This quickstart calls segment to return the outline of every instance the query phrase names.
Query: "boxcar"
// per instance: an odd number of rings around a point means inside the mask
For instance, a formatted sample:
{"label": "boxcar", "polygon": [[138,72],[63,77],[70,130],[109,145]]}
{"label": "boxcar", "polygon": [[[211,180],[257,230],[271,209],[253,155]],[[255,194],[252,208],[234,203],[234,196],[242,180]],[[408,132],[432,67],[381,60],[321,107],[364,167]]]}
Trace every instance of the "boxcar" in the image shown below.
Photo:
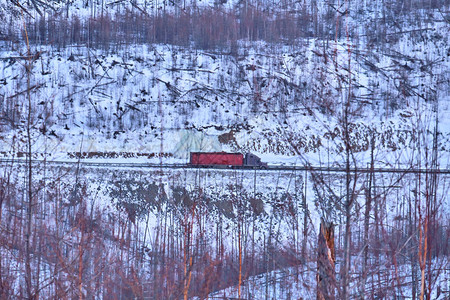
{"label": "boxcar", "polygon": [[215,152],[191,152],[190,157],[190,165],[198,165],[207,166],[212,165],[235,166],[243,166],[244,162],[244,158],[243,154],[237,153]]}
{"label": "boxcar", "polygon": [[246,168],[259,168],[263,169],[267,168],[267,163],[262,162],[260,158],[254,154],[248,153],[244,154],[238,153],[216,152],[191,152],[190,157],[190,165],[197,166],[202,166],[206,167],[211,166],[226,166]]}

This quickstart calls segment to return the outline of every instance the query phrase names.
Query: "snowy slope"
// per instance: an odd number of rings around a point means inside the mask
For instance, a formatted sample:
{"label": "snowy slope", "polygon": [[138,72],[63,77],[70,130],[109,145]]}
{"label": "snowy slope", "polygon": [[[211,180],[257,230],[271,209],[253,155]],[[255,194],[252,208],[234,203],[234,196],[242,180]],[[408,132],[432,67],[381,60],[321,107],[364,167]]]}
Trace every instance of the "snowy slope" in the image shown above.
{"label": "snowy slope", "polygon": [[[423,9],[387,1],[390,9],[382,10],[379,1],[356,1],[346,13],[345,1],[262,2],[248,3],[230,1],[220,4],[209,1],[163,2],[139,1],[106,2],[94,1],[40,2],[43,16],[28,2],[23,13],[10,1],[0,0],[0,139],[0,158],[23,158],[27,150],[27,125],[31,131],[33,157],[51,160],[77,160],[80,152],[91,161],[187,163],[190,151],[218,151],[253,152],[270,164],[288,164],[322,166],[345,166],[348,147],[352,167],[367,167],[373,155],[375,167],[450,167],[450,71],[448,12],[437,8]],[[320,217],[336,223],[337,250],[342,250],[344,225],[345,178],[341,174],[317,173],[255,170],[171,170],[82,167],[48,167],[44,162],[33,169],[39,212],[47,219],[36,218],[34,225],[56,240],[54,247],[68,250],[67,259],[77,260],[84,241],[83,214],[98,239],[85,248],[107,252],[106,259],[99,255],[102,266],[118,260],[117,271],[130,262],[125,275],[118,272],[114,285],[129,275],[136,275],[142,287],[153,279],[158,287],[169,293],[172,287],[164,275],[159,283],[148,269],[170,266],[153,259],[159,248],[166,250],[166,237],[174,248],[166,253],[175,269],[172,284],[182,284],[186,270],[185,252],[203,251],[194,265],[195,277],[203,280],[203,258],[215,268],[218,259],[236,275],[238,234],[248,255],[264,264],[269,253],[282,261],[285,255],[300,268],[288,268],[288,262],[264,270],[252,269],[257,275],[245,277],[243,292],[249,298],[314,297],[315,251]],[[185,47],[170,44],[126,42],[97,48],[83,42],[63,45],[52,41],[31,40],[31,61],[26,59],[27,50],[23,29],[23,19],[32,32],[46,27],[33,26],[56,16],[56,20],[98,20],[106,10],[113,20],[131,11],[157,16],[165,12],[183,16],[183,7],[210,6],[233,10],[260,5],[267,11],[296,17],[307,16],[306,23],[314,23],[314,14],[321,16],[315,32],[307,32],[299,39],[259,40],[240,39],[235,42],[205,49],[193,43]],[[368,244],[374,254],[380,246],[384,252],[370,259],[372,273],[366,284],[382,291],[395,285],[388,293],[410,295],[412,284],[420,275],[415,257],[420,249],[408,249],[421,244],[417,240],[428,195],[435,192],[441,242],[445,240],[450,205],[446,174],[433,186],[429,174],[377,174],[372,186],[375,205],[366,215],[381,228],[379,234],[371,227]],[[8,191],[1,219],[6,228],[16,221],[16,210],[25,215],[26,167],[9,162],[2,165],[1,191]],[[359,289],[363,243],[362,238],[369,179],[363,175],[354,178],[351,222],[355,252],[351,271],[359,275],[352,278],[351,289],[355,295]],[[24,261],[15,254],[20,245],[0,246],[1,261],[12,260],[2,266],[10,272],[16,294],[23,290],[24,282],[17,274],[25,270]],[[448,284],[448,259],[441,254],[428,271],[434,295]],[[43,276],[52,281],[51,267],[61,276],[63,285],[77,285],[68,275],[78,274],[69,268],[56,271],[58,264],[46,257],[43,261]],[[211,297],[236,296],[236,278],[231,278],[229,286],[214,292],[207,290]],[[94,284],[87,280],[79,293],[88,295]],[[308,240],[307,253],[300,252],[301,242]],[[84,276],[95,273],[88,265]],[[106,289],[97,293],[98,298],[107,295]],[[338,253],[337,265],[342,264],[342,253]],[[192,249],[188,243],[190,238],[197,243]]]}
{"label": "snowy slope", "polygon": [[[314,163],[340,164],[343,160],[339,153],[345,148],[342,121],[342,108],[348,89],[347,52],[345,43],[324,45],[318,41],[309,41],[300,46],[298,54],[292,53],[291,47],[275,47],[262,43],[242,43],[238,56],[223,53],[189,49],[166,45],[134,45],[115,51],[102,51],[76,46],[58,50],[48,46],[32,46],[40,55],[33,65],[31,85],[36,87],[31,95],[35,113],[36,142],[36,152],[42,152],[43,143],[55,157],[66,157],[67,152],[85,151],[94,152],[120,152],[169,153],[176,158],[186,158],[189,151],[249,151],[261,154],[271,161],[276,154],[280,162],[283,156],[295,158],[298,154],[305,155],[305,159]],[[418,131],[424,130],[424,139],[431,143],[436,107],[438,112],[440,166],[448,167],[449,133],[448,57],[440,53],[446,38],[437,41],[412,44],[407,40],[396,43],[404,55],[400,56],[396,50],[386,49],[378,53],[354,44],[351,58],[352,79],[351,83],[355,114],[351,120],[351,143],[360,163],[366,166],[370,141],[369,132],[374,133],[377,152],[386,165],[410,164]],[[2,110],[8,119],[11,107],[18,107],[19,111],[13,123],[3,122],[2,149],[10,156],[20,151],[20,145],[14,145],[11,138],[19,133],[14,128],[26,111],[24,94],[19,93],[27,87],[24,68],[20,59],[5,59],[1,61],[2,96],[5,101]],[[21,52],[8,50],[8,46],[3,44],[2,58],[15,57]],[[432,72],[422,65],[431,57],[435,61]],[[445,27],[435,29],[443,34]],[[407,84],[407,90],[397,87]],[[405,73],[406,79],[396,77]],[[406,66],[411,69],[407,73],[403,70]],[[420,52],[426,46],[427,52]]]}

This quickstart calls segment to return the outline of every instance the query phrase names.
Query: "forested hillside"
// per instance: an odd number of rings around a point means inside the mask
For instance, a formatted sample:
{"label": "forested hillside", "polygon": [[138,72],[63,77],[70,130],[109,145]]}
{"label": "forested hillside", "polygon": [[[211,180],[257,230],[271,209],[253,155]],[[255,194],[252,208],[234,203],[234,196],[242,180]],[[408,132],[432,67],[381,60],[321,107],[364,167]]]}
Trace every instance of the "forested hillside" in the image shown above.
{"label": "forested hillside", "polygon": [[[448,257],[450,230],[448,184],[450,161],[450,6],[445,0],[323,1],[127,1],[0,1],[0,298],[72,298],[165,299],[223,297],[250,299],[312,299],[389,298],[400,297],[444,299],[450,296]],[[269,166],[294,165],[311,168],[304,172],[245,170],[164,170],[163,164],[187,164],[190,151],[222,151],[258,154]],[[87,161],[101,163],[122,162],[160,164],[161,169],[94,168],[82,164]],[[339,168],[343,173],[313,171],[318,167]],[[394,173],[377,173],[380,168]]]}

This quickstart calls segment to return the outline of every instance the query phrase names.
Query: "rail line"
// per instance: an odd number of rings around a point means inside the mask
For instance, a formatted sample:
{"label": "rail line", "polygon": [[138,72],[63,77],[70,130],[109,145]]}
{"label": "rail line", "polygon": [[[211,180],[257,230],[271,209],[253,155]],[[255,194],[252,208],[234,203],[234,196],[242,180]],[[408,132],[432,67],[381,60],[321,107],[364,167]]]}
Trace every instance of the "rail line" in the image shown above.
{"label": "rail line", "polygon": [[[347,172],[346,167],[305,166],[298,166],[270,165],[264,168],[256,167],[251,167],[210,165],[208,166],[184,164],[156,164],[148,163],[114,162],[93,162],[81,160],[77,161],[47,160],[47,161],[36,159],[32,160],[33,165],[39,165],[44,163],[50,166],[74,166],[79,165],[84,167],[105,168],[134,168],[185,169],[223,170],[248,170],[271,171],[305,171],[318,172],[341,173]],[[433,168],[429,169],[421,168],[368,168],[358,168],[352,167],[349,171],[353,173],[357,172],[358,173],[401,173],[424,174],[450,174],[450,169],[446,168]],[[15,163],[24,164],[26,163],[26,159],[0,159],[0,164],[11,164]]]}

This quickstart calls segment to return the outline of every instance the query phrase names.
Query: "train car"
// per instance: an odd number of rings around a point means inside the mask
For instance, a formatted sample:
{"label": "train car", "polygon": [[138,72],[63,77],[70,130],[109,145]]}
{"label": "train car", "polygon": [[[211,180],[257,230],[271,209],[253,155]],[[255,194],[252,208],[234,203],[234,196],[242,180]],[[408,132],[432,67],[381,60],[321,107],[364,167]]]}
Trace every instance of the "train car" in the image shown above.
{"label": "train car", "polygon": [[246,167],[256,167],[263,168],[263,169],[267,168],[268,164],[261,161],[261,159],[257,156],[251,153],[246,153],[244,159],[244,164],[242,164]]}
{"label": "train car", "polygon": [[242,166],[244,163],[244,158],[243,154],[237,153],[215,152],[191,152],[190,157],[190,165],[198,165],[207,166],[212,165],[235,166]]}
{"label": "train car", "polygon": [[244,167],[255,168],[266,168],[268,164],[261,162],[260,158],[254,154],[248,153],[244,155],[240,153],[214,152],[190,152],[190,165],[197,166],[202,166],[206,167],[210,166],[239,167],[246,168]]}

